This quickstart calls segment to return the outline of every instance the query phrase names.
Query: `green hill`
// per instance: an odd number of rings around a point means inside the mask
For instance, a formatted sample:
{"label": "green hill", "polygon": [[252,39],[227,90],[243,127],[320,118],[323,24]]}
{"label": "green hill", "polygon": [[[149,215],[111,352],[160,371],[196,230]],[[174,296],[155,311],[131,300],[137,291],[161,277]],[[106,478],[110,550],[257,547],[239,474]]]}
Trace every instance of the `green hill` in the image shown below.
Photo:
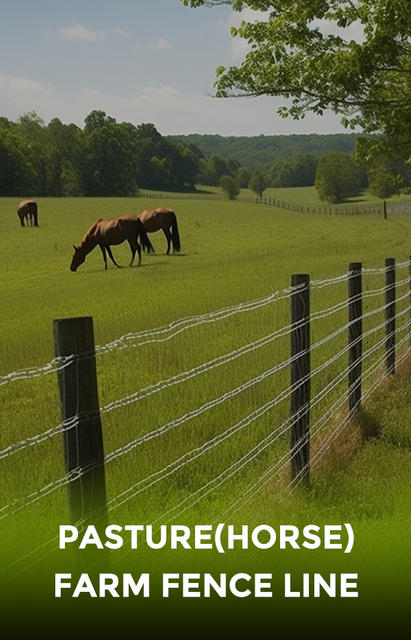
{"label": "green hill", "polygon": [[216,155],[226,158],[232,158],[239,161],[242,165],[252,167],[260,163],[270,163],[280,159],[288,158],[307,153],[320,154],[331,150],[349,153],[353,151],[356,140],[361,134],[323,134],[256,136],[225,136],[210,134],[195,134],[167,136],[168,139],[194,145],[201,150],[205,156]]}

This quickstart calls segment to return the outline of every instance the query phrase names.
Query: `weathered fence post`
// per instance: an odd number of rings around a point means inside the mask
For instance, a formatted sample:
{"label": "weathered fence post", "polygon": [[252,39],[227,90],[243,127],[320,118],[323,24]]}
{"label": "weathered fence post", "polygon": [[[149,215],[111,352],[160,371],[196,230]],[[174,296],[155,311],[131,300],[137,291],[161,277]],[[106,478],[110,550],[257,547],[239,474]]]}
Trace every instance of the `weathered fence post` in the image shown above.
{"label": "weathered fence post", "polygon": [[58,380],[63,421],[70,421],[63,434],[65,466],[68,479],[73,478],[68,483],[68,500],[72,522],[92,522],[104,527],[107,517],[103,441],[98,399],[93,325],[91,317],[79,317],[54,320],[55,353],[57,357],[73,356],[58,372]]}
{"label": "weathered fence post", "polygon": [[310,301],[309,274],[293,274],[291,280],[291,286],[296,289],[291,293],[291,322],[292,326],[291,337],[291,415],[293,419],[291,430],[290,448],[291,452],[291,481],[301,479],[305,485],[309,485],[310,434],[309,430],[310,422]]}
{"label": "weathered fence post", "polygon": [[395,337],[396,323],[395,316],[396,296],[395,285],[396,281],[395,272],[395,258],[386,258],[385,263],[386,310],[386,365],[387,373],[391,375],[395,373]]}
{"label": "weathered fence post", "polygon": [[362,346],[362,263],[350,263],[348,277],[348,299],[349,323],[348,332],[349,354],[348,389],[349,395],[349,410],[350,414],[354,413],[361,405]]}

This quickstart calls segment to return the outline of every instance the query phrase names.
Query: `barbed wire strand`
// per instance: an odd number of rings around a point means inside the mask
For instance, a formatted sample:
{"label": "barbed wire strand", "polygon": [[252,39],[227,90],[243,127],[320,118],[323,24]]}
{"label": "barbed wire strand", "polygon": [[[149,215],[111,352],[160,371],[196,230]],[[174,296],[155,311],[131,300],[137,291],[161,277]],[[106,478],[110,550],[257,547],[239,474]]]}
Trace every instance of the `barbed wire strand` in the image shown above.
{"label": "barbed wire strand", "polygon": [[[183,331],[196,325],[224,319],[234,314],[251,311],[276,301],[288,298],[293,293],[305,287],[304,283],[296,286],[278,290],[266,296],[223,308],[213,312],[191,316],[174,321],[163,327],[126,334],[111,342],[101,346],[97,345],[94,350],[96,355],[110,352],[124,342],[141,338],[150,337],[177,330],[171,336],[161,339],[152,342],[160,342],[171,338]],[[72,355],[54,358],[49,362],[38,367],[31,367],[19,370],[0,376],[0,386],[16,380],[29,379],[56,372],[68,365],[76,355]],[[311,281],[310,287],[314,289],[343,282],[356,274],[349,272],[332,278]],[[379,274],[387,272],[387,267],[382,268],[362,269],[363,274]],[[409,266],[410,261],[395,264],[395,271]],[[89,357],[95,353],[89,353],[79,354],[81,357]],[[149,342],[138,343],[137,347]]]}
{"label": "barbed wire strand", "polygon": [[[53,491],[69,483],[79,479],[88,469],[77,469],[73,470],[70,474],[53,482],[21,499],[15,501],[0,508],[0,520],[19,511],[26,506],[33,504]],[[275,398],[261,407],[257,411],[264,409],[264,413],[269,409],[264,407],[270,407],[270,408],[292,393],[293,389],[304,384],[305,380],[304,378],[298,381],[295,385],[291,386],[284,390]],[[345,352],[350,348],[347,345],[343,350],[324,363],[321,364],[309,374],[305,378],[313,377],[325,368],[332,362],[339,358]],[[162,470],[153,474],[144,480],[150,480],[170,467],[175,465],[181,461],[185,457],[196,454],[194,460],[202,454],[195,453],[198,450],[193,450]],[[378,348],[385,343],[387,336],[384,336],[378,343],[370,348],[374,350]],[[208,450],[208,446],[210,442],[221,437],[221,434],[200,447],[200,451],[205,446],[204,452]],[[392,333],[394,335],[408,327],[410,321]],[[129,488],[125,493],[133,490],[136,486],[141,484],[143,480]],[[231,432],[237,425],[241,425],[243,421],[241,421],[226,431]],[[377,327],[365,333],[376,332],[379,327]],[[161,480],[157,479],[152,481],[149,487]],[[252,413],[242,420],[246,421],[254,414]],[[396,315],[403,315],[407,310],[401,312]],[[167,476],[170,475],[171,472],[167,472]],[[367,357],[365,352],[363,358]],[[256,419],[252,418],[250,422]],[[142,492],[139,489],[138,493]],[[361,338],[360,336],[357,340]],[[294,357],[299,357],[299,355]]]}

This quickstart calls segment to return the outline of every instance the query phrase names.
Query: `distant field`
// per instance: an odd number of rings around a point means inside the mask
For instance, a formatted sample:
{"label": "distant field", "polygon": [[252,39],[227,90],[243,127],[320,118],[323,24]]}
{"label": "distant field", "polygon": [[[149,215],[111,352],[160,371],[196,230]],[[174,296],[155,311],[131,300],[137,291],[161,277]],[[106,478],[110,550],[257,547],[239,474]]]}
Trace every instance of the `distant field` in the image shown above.
{"label": "distant field", "polygon": [[[371,216],[330,216],[293,214],[282,210],[228,201],[161,200],[176,210],[182,243],[181,255],[164,256],[166,242],[160,232],[151,237],[157,255],[143,257],[143,267],[116,269],[112,264],[106,273],[98,247],[75,274],[68,271],[73,247],[96,218],[131,213],[159,204],[148,199],[39,199],[39,228],[20,228],[15,211],[17,199],[0,199],[0,248],[3,259],[0,282],[3,299],[0,327],[2,337],[0,349],[1,375],[47,363],[53,358],[52,321],[56,318],[85,315],[93,316],[96,345],[105,345],[125,336],[120,346],[97,358],[101,408],[118,403],[117,409],[102,412],[106,454],[114,452],[154,429],[158,429],[244,384],[288,356],[288,336],[215,368],[175,386],[172,378],[254,341],[289,323],[289,299],[249,313],[234,314],[224,321],[206,323],[163,341],[140,346],[136,333],[261,297],[289,286],[291,273],[309,273],[314,281],[346,274],[349,262],[362,261],[366,269],[383,267],[385,257],[395,257],[399,263],[408,260],[411,216],[394,214],[387,220]],[[273,424],[286,419],[289,411],[288,400],[217,446],[198,457],[198,463],[182,466],[141,495],[133,485],[216,437],[289,385],[289,372],[284,370],[274,379],[270,377],[180,426],[173,426],[159,439],[151,440],[106,464],[108,499],[116,500],[124,491],[128,499],[112,513],[118,522],[138,518],[151,521],[191,496],[270,433]],[[50,429],[61,422],[55,373],[10,382],[0,387],[3,420],[1,449]],[[61,434],[0,460],[3,470],[0,506],[9,506],[64,476]],[[288,446],[288,433],[254,459],[241,473],[230,478],[184,516],[190,519],[208,513],[211,518],[245,490]],[[47,521],[58,522],[67,511],[65,487],[37,500],[6,521],[13,531],[21,529],[21,522],[36,523],[34,538],[41,541],[49,529]],[[314,310],[324,309],[346,298],[346,283],[315,290],[312,302]],[[326,319],[313,326],[313,340],[320,340],[346,321],[346,311]],[[332,380],[339,367],[337,363],[313,382],[313,393]],[[163,391],[145,395],[136,403],[131,396],[141,389],[152,389],[160,381],[168,381]],[[130,260],[127,245],[113,248],[114,255],[123,266]],[[329,344],[313,356],[313,367],[331,355]],[[382,287],[379,274],[366,282],[369,290]],[[337,336],[337,345],[345,345],[346,335]],[[329,402],[339,395],[337,387]]]}
{"label": "distant field", "polygon": [[[381,265],[384,256],[393,254],[402,259],[409,254],[405,235],[411,224],[411,216],[397,214],[384,222],[377,218],[306,216],[229,201],[213,202],[173,199],[158,202],[176,209],[182,236],[182,256],[162,256],[166,243],[161,231],[152,237],[158,255],[145,258],[141,269],[119,271],[111,264],[108,272],[104,273],[102,258],[97,247],[76,274],[68,272],[73,244],[78,242],[96,217],[109,217],[123,213],[133,213],[158,203],[145,199],[40,199],[40,227],[36,229],[20,229],[15,212],[16,199],[3,198],[0,202],[1,251],[5,258],[0,280],[9,302],[0,319],[2,329],[7,330],[8,340],[2,347],[1,366],[3,370],[33,364],[53,355],[49,338],[50,323],[54,317],[89,313],[95,317],[97,338],[104,341],[127,331],[131,322],[134,328],[145,328],[190,314],[214,309],[288,286],[291,273],[305,271],[318,278],[343,272],[349,262],[361,259],[368,265]],[[113,251],[123,265],[129,262],[129,249],[125,243]],[[305,190],[283,190],[284,194],[293,192],[294,202],[306,200]]]}
{"label": "distant field", "polygon": [[[306,187],[266,188],[262,197],[276,199],[288,203],[313,207],[322,207],[329,206],[342,208],[348,204],[357,205],[370,205],[382,206],[382,200],[375,197],[367,190],[356,196],[349,198],[343,203],[336,205],[332,205],[319,199],[318,194],[314,186]],[[242,189],[237,199],[250,198],[257,198],[256,194],[251,189]],[[206,193],[222,194],[220,187],[198,186],[198,189]],[[410,200],[410,196],[403,195],[394,196],[386,201],[389,203],[400,202],[406,200]]]}

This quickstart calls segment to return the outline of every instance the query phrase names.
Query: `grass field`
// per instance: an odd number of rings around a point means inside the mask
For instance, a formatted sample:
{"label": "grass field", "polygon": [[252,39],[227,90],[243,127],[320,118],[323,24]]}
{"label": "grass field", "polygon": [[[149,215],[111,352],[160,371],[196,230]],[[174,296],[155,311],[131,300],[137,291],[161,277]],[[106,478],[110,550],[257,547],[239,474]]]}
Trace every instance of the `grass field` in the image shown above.
{"label": "grass field", "polygon": [[[270,188],[265,189],[263,193],[263,198],[269,199],[269,198],[291,204],[314,208],[332,207],[334,209],[343,209],[351,205],[363,205],[367,207],[380,207],[382,210],[383,201],[374,196],[367,190],[365,190],[359,194],[351,197],[342,203],[338,204],[331,204],[321,200],[314,186],[308,186],[306,187],[292,187]],[[410,196],[406,194],[400,194],[392,197],[387,201],[388,205],[410,200]],[[222,195],[221,187],[200,186],[198,189],[205,193],[217,194]],[[256,194],[250,189],[243,188],[240,192],[238,199],[256,198]]]}
{"label": "grass field", "polygon": [[[0,199],[0,246],[3,259],[0,281],[3,300],[1,317],[0,375],[46,364],[53,359],[52,319],[88,315],[93,316],[96,344],[102,346],[128,335],[121,346],[97,357],[100,407],[106,408],[102,415],[105,453],[114,453],[154,429],[158,429],[246,383],[288,356],[288,335],[178,385],[168,384],[159,394],[153,386],[250,343],[289,323],[289,299],[180,332],[172,339],[140,346],[139,332],[264,296],[289,287],[291,273],[308,273],[314,281],[343,275],[351,262],[362,261],[365,269],[384,267],[384,257],[395,257],[398,262],[407,261],[410,253],[411,215],[393,215],[386,220],[371,216],[332,216],[292,214],[274,208],[224,201],[169,200],[178,217],[182,246],[181,255],[164,256],[166,241],[159,232],[151,237],[157,254],[143,257],[142,267],[117,269],[110,263],[107,272],[97,248],[75,274],[68,271],[73,247],[97,217],[110,217],[154,207],[157,203],[144,199],[39,199],[39,228],[19,228],[16,212],[16,199]],[[289,371],[284,369],[189,421],[170,427],[160,439],[150,440],[106,464],[108,499],[114,502],[113,518],[117,521],[152,521],[160,517],[171,518],[191,503],[184,503],[269,434],[274,420],[277,425],[288,417],[289,398],[255,421],[251,429],[243,428],[187,465],[174,467],[174,462],[224,432],[289,385]],[[9,382],[0,387],[2,398],[1,449],[57,426],[61,422],[56,373]],[[13,513],[13,505],[65,475],[60,434],[2,459],[1,504]],[[260,474],[288,450],[288,433],[220,486],[216,486],[181,517],[191,522],[216,517],[234,500],[239,500]],[[302,508],[298,498],[282,507],[304,518],[307,513],[339,513],[345,509],[357,476],[366,484],[371,465],[370,444],[354,464],[350,484],[344,490],[344,469],[339,470],[341,481],[335,485],[327,475],[327,467],[314,477],[314,491]],[[33,528],[33,545],[42,543],[56,523],[67,517],[65,486],[35,501],[5,520],[8,540],[25,525]],[[289,471],[285,471],[242,513],[259,521],[279,515],[280,507],[270,514],[271,494]],[[326,309],[347,297],[345,282],[313,290],[312,310]],[[346,310],[314,323],[312,341],[321,340],[346,322]],[[401,469],[409,463],[406,443],[397,448],[387,436],[378,454],[396,466],[397,454],[401,448]],[[314,368],[346,344],[345,332],[312,356]],[[330,383],[345,364],[335,362],[313,381],[313,394]],[[172,473],[140,494],[138,483],[169,466]],[[360,487],[357,501],[347,508],[359,520],[370,511]],[[388,415],[409,401],[409,391],[398,391]],[[112,249],[117,260],[125,266],[130,259],[127,245]],[[371,291],[382,286],[381,273],[368,276],[365,289]],[[342,392],[338,385],[318,409],[318,417]],[[381,304],[381,296],[367,299],[365,311]],[[136,402],[131,397],[141,389],[149,391]],[[395,427],[397,443],[401,441],[402,426]],[[381,509],[390,504],[390,493]]]}

